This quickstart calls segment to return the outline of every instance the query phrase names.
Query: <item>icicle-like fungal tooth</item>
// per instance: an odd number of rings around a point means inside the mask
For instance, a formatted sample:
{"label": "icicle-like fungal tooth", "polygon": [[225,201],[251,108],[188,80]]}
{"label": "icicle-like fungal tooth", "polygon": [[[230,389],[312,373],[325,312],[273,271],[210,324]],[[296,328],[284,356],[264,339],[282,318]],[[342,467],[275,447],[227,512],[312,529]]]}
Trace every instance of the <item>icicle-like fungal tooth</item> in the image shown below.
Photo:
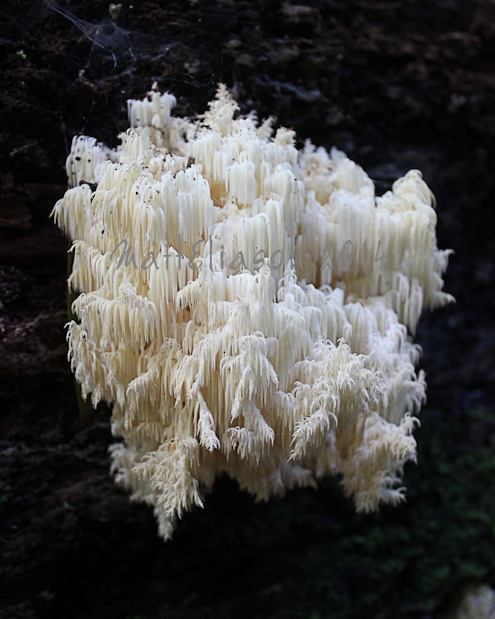
{"label": "icicle-like fungal tooth", "polygon": [[164,129],[170,121],[172,108],[176,106],[176,99],[172,94],[168,93],[161,94],[153,89],[148,94],[147,98],[140,100],[130,99],[127,103],[129,122],[132,128],[139,127],[154,127],[158,129]]}
{"label": "icicle-like fungal tooth", "polygon": [[94,183],[100,180],[102,172],[102,167],[109,158],[109,150],[91,137],[81,135],[73,138],[70,152],[66,161],[66,170],[68,178],[68,183],[70,187],[75,187],[82,183]]}
{"label": "icicle-like fungal tooth", "polygon": [[153,88],[145,99],[128,101],[130,129],[121,135],[122,145],[112,152],[88,137],[76,137],[66,164],[70,188],[52,211],[55,222],[72,240],[73,268],[67,284],[80,294],[71,306],[78,321],[68,324],[69,361],[85,397],[113,404],[112,432],[125,440],[112,448],[112,471],[134,498],[153,504],[162,538],[169,538],[181,513],[199,505],[218,474],[227,472],[260,501],[295,487],[312,486],[324,475],[340,473],[344,488],[362,512],[375,509],[380,502],[396,503],[404,498],[400,481],[403,464],[416,456],[412,432],[427,389],[423,372],[414,370],[421,350],[410,339],[424,307],[436,307],[453,299],[441,290],[449,253],[436,248],[434,198],[418,171],[410,171],[380,198],[367,174],[341,152],[306,145],[301,151],[296,150],[294,132],[280,127],[272,138],[272,119],[258,126],[255,115],[238,116],[239,107],[223,85],[206,113],[195,122],[171,116],[176,99]]}

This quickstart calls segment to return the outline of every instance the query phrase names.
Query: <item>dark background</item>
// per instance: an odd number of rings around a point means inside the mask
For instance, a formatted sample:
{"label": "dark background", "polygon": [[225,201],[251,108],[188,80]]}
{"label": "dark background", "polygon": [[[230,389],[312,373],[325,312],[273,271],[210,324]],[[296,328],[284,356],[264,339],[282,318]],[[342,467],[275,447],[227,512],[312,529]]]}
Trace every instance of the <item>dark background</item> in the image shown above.
{"label": "dark background", "polygon": [[[125,2],[117,23],[109,19],[107,1],[24,1],[2,3],[0,42],[0,154],[2,174],[0,200],[0,542],[1,617],[248,618],[434,618],[455,605],[466,586],[480,582],[495,583],[495,431],[494,382],[495,375],[494,276],[495,3],[491,1],[350,0],[310,2],[296,9],[277,1],[192,0],[181,2]],[[344,499],[337,480],[328,480],[316,491],[293,491],[284,499],[257,506],[229,480],[219,480],[205,507],[185,516],[170,544],[160,541],[150,509],[132,503],[110,480],[107,448],[111,441],[107,410],[97,411],[85,425],[78,418],[74,386],[67,364],[63,325],[66,321],[66,241],[47,217],[66,186],[64,163],[72,136],[83,132],[111,144],[127,125],[125,99],[143,96],[154,81],[178,97],[177,115],[202,113],[219,80],[232,88],[243,110],[276,115],[280,123],[326,147],[336,145],[368,170],[381,193],[410,168],[420,168],[437,197],[439,246],[454,248],[445,289],[456,296],[457,304],[423,317],[416,339],[425,351],[420,365],[427,371],[429,391],[418,436],[419,464],[406,466],[407,503],[372,516],[356,516],[351,503]]]}

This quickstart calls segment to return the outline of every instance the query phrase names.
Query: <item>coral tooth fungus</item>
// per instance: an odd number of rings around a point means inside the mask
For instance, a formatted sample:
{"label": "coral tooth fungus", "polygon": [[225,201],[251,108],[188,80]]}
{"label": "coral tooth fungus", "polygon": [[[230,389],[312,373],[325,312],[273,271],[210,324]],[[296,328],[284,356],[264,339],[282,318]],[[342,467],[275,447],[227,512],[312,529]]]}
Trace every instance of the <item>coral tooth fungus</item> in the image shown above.
{"label": "coral tooth fungus", "polygon": [[360,511],[374,510],[380,502],[396,503],[404,497],[400,482],[404,462],[415,458],[416,446],[412,433],[426,388],[424,373],[414,371],[420,350],[410,339],[423,307],[434,308],[452,300],[441,288],[449,252],[436,248],[434,198],[418,171],[411,171],[380,198],[367,174],[340,151],[315,148],[308,142],[302,150],[295,148],[293,131],[282,128],[273,133],[270,119],[259,126],[254,115],[242,116],[227,89],[221,85],[207,112],[195,121],[172,116],[175,97],[152,90],[144,100],[127,103],[131,128],[121,136],[122,145],[113,151],[85,136],[75,137],[66,165],[71,187],[53,209],[54,220],[73,241],[74,262],[68,285],[79,294],[72,306],[78,321],[68,323],[69,359],[85,398],[90,394],[94,405],[103,400],[113,405],[112,432],[122,440],[112,447],[112,468],[118,482],[130,489],[133,498],[153,505],[162,538],[171,536],[177,517],[202,501],[218,474],[225,472],[261,501],[295,487],[312,486],[323,476],[337,473]]}

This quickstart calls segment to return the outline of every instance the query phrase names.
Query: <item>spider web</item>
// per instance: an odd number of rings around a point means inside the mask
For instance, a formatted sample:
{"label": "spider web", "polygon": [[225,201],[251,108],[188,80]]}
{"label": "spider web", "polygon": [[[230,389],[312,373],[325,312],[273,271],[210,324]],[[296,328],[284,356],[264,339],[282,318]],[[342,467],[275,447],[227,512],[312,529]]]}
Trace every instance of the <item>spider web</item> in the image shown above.
{"label": "spider web", "polygon": [[114,64],[114,69],[121,62],[128,60],[135,61],[141,43],[142,35],[132,32],[121,27],[110,18],[106,18],[95,24],[82,19],[76,16],[51,0],[44,0],[47,7],[67,19],[92,43],[92,49],[96,47],[107,53],[112,57]]}

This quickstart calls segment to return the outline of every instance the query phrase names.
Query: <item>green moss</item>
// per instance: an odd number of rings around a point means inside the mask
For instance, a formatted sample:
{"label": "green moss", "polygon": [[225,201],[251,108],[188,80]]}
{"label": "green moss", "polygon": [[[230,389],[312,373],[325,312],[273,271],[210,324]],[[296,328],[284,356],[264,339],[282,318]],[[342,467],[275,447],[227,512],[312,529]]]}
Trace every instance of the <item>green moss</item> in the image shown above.
{"label": "green moss", "polygon": [[[226,592],[224,601],[217,600],[208,606],[211,616],[241,616],[247,602],[252,610],[250,617],[337,619],[360,617],[380,618],[421,617],[441,609],[453,600],[460,589],[471,583],[493,581],[495,549],[495,496],[492,490],[495,473],[495,455],[485,431],[477,438],[479,413],[450,424],[444,414],[429,410],[422,413],[422,427],[417,433],[419,449],[418,465],[408,465],[406,469],[407,501],[397,508],[385,508],[375,515],[356,515],[350,502],[343,501],[336,481],[328,480],[317,492],[303,491],[289,494],[285,499],[254,508],[239,527],[221,528],[222,539],[212,535],[210,525],[197,515],[194,527],[205,525],[211,538],[211,549],[230,544],[253,554],[235,558],[239,564],[256,563],[256,583],[248,577],[248,585],[238,593]],[[186,616],[198,616],[192,609]]]}

